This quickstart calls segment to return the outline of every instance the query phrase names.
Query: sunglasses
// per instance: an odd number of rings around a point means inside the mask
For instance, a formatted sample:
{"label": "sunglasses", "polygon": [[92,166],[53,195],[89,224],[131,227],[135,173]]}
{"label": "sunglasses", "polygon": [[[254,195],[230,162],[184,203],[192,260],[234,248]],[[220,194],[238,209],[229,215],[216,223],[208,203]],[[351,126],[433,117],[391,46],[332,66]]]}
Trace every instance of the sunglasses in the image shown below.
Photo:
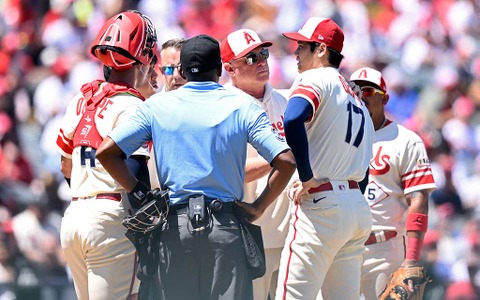
{"label": "sunglasses", "polygon": [[176,68],[179,72],[180,70],[181,64],[177,64],[179,65],[171,66],[162,66],[161,68],[162,74],[169,76],[173,75],[173,74]]}
{"label": "sunglasses", "polygon": [[383,91],[374,87],[369,86],[365,86],[361,88],[362,94],[363,97],[367,97],[375,95],[377,93],[382,95],[386,94]]}
{"label": "sunglasses", "polygon": [[252,65],[258,62],[260,56],[263,60],[265,60],[269,58],[269,50],[267,49],[263,49],[258,52],[254,52],[250,53],[243,57],[236,59],[234,59],[234,61],[237,60],[245,59],[246,64],[248,65]]}

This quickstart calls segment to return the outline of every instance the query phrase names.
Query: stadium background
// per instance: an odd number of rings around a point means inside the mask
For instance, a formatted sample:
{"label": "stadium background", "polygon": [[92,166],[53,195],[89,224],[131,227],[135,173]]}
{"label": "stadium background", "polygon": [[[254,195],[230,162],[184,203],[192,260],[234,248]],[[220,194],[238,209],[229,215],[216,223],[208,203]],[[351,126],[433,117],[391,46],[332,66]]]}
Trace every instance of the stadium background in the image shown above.
{"label": "stadium background", "polygon": [[[69,202],[68,189],[59,170],[60,157],[54,148],[57,131],[67,103],[85,82],[102,77],[101,68],[87,52],[90,43],[104,21],[111,16],[125,9],[137,9],[151,17],[156,26],[160,44],[172,37],[190,37],[203,32],[221,40],[231,31],[241,28],[255,29],[264,40],[274,41],[270,58],[272,86],[288,89],[297,74],[294,52],[296,45],[281,36],[281,32],[294,31],[310,16],[331,17],[342,27],[345,34],[344,59],[340,71],[347,77],[358,67],[369,66],[382,70],[391,96],[387,109],[390,117],[418,133],[426,143],[438,188],[431,196],[430,223],[421,258],[435,280],[427,288],[426,299],[480,299],[480,79],[480,0],[385,0],[381,1],[319,0],[142,0],[138,1],[102,0],[0,0],[0,299],[75,299],[60,247],[58,234],[63,211]],[[229,80],[223,76],[221,82]]]}

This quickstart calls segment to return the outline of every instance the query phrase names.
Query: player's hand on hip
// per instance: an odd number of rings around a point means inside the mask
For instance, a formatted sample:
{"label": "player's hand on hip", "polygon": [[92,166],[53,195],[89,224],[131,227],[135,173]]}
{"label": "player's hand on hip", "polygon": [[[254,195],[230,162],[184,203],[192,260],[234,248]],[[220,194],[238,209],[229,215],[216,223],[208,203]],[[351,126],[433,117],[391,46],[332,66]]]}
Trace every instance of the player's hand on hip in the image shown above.
{"label": "player's hand on hip", "polygon": [[302,200],[302,196],[308,194],[308,191],[312,188],[316,187],[324,183],[329,181],[329,178],[317,179],[313,177],[311,179],[305,182],[301,182],[300,180],[295,181],[290,188],[288,194],[289,198],[293,201],[298,204],[301,204]]}
{"label": "player's hand on hip", "polygon": [[252,222],[256,220],[260,217],[262,213],[258,207],[259,206],[255,203],[257,202],[250,203],[242,201],[235,200],[235,204],[240,207],[242,213],[249,222]]}

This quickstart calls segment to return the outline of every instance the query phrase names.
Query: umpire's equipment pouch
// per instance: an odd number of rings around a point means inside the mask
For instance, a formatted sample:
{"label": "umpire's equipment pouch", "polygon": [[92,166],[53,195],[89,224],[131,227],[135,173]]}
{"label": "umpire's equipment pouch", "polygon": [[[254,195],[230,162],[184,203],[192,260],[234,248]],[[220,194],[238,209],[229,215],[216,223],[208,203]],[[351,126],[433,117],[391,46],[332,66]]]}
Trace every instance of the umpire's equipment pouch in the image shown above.
{"label": "umpire's equipment pouch", "polygon": [[189,198],[188,205],[187,214],[192,225],[194,232],[203,231],[208,225],[210,221],[209,219],[209,215],[207,211],[207,206],[205,202],[205,198],[204,195],[201,195]]}
{"label": "umpire's equipment pouch", "polygon": [[240,229],[241,235],[243,241],[247,264],[248,269],[252,279],[260,278],[265,274],[266,270],[266,266],[265,253],[262,234],[260,226],[250,223],[241,213],[237,207],[234,211],[239,222]]}

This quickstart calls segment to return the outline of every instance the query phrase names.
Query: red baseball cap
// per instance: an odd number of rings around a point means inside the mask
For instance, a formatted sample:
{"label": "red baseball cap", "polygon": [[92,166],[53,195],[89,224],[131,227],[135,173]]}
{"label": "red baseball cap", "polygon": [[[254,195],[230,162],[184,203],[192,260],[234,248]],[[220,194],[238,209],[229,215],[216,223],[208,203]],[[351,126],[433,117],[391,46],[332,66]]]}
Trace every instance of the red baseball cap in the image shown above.
{"label": "red baseball cap", "polygon": [[372,83],[381,89],[383,92],[387,92],[387,89],[386,84],[381,72],[378,71],[374,69],[368,67],[364,67],[359,69],[352,73],[350,77],[350,81],[363,81]]}
{"label": "red baseball cap", "polygon": [[344,36],[343,32],[339,26],[332,20],[327,18],[311,17],[307,21],[298,32],[282,33],[286,38],[297,41],[325,43],[329,47],[339,52],[341,52],[343,48]]}
{"label": "red baseball cap", "polygon": [[260,46],[267,47],[272,46],[272,42],[268,41],[262,41],[256,32],[252,30],[248,29],[240,29],[229,34],[221,43],[220,49],[221,51],[221,58],[223,62],[228,62],[234,59],[240,58],[244,56],[254,49]]}

